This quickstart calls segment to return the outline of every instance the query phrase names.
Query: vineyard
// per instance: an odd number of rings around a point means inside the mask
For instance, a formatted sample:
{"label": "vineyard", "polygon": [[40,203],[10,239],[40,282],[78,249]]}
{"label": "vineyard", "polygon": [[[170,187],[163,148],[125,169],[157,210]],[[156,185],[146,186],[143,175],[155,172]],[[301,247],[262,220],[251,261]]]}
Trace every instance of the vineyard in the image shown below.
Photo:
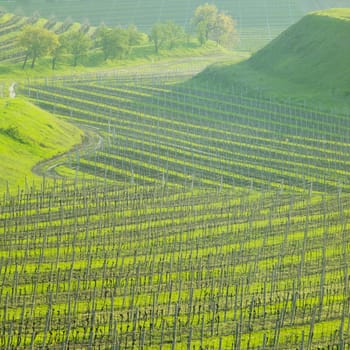
{"label": "vineyard", "polygon": [[45,28],[57,34],[61,34],[66,32],[71,29],[82,31],[86,33],[91,37],[97,28],[91,27],[88,23],[82,24],[73,22],[72,19],[68,18],[63,21],[59,21],[55,18],[47,19],[40,17],[39,13],[37,12],[28,17],[2,12],[0,10],[0,62],[10,62],[14,63],[22,61],[25,56],[25,50],[18,45],[18,35],[21,31],[24,28],[28,25],[32,25],[41,28]]}
{"label": "vineyard", "polygon": [[0,345],[2,349],[346,349],[350,347],[349,261],[349,216],[350,186],[347,171],[349,164],[349,119],[345,116],[246,95],[242,89],[220,94],[203,85],[189,85],[178,82],[191,72],[161,73],[144,72],[137,74],[110,73],[26,81],[19,92],[41,107],[58,115],[93,135],[89,147],[76,150],[41,165],[44,176],[41,186],[28,183],[23,189],[8,188],[1,198],[0,219]]}
{"label": "vineyard", "polygon": [[154,184],[155,179],[159,179],[171,186],[183,186],[195,182],[196,186],[228,188],[235,186],[249,186],[260,189],[283,189],[303,191],[312,183],[315,190],[328,191],[349,190],[349,180],[347,176],[350,122],[347,116],[335,115],[301,107],[245,96],[241,90],[228,94],[220,94],[202,86],[197,89],[174,83],[183,72],[178,71],[174,76],[167,74],[153,76],[152,73],[135,75],[130,78],[117,73],[98,77],[76,78],[77,82],[66,80],[39,80],[22,88],[23,92],[36,103],[49,111],[63,115],[70,121],[84,124],[96,129],[104,141],[103,146],[94,153],[73,159],[76,168],[86,174],[123,183],[133,181],[142,185]]}

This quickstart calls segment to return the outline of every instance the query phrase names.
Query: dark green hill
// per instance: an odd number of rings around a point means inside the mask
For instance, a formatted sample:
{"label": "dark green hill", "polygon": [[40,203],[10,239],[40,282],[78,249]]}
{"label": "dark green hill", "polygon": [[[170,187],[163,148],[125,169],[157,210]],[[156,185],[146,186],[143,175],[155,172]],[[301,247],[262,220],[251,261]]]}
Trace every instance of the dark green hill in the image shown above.
{"label": "dark green hill", "polygon": [[341,93],[350,93],[350,66],[349,62],[350,54],[350,47],[349,43],[350,33],[350,9],[344,10],[332,10],[318,12],[305,17],[295,25],[285,32],[250,59],[249,64],[252,68],[276,75],[288,80],[315,88],[326,89]]}
{"label": "dark green hill", "polygon": [[231,90],[240,85],[248,89],[251,93],[287,97],[296,99],[323,103],[340,102],[347,104],[350,100],[350,66],[349,62],[350,56],[350,9],[330,9],[309,14],[280,35],[268,45],[259,51],[246,61],[236,65],[227,63],[212,66],[199,75],[195,80],[208,82]]}

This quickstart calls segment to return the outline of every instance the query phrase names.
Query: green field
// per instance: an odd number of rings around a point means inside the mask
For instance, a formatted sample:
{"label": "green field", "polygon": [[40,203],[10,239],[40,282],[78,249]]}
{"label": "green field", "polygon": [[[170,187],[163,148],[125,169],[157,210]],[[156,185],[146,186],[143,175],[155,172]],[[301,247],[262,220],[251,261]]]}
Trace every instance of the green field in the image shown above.
{"label": "green field", "polygon": [[[138,66],[41,78],[32,76],[18,82],[17,92],[21,98],[3,100],[0,130],[8,130],[17,143],[26,145],[32,127],[33,142],[49,147],[39,136],[47,132],[48,119],[62,145],[71,149],[67,139],[86,137],[81,146],[54,158],[42,160],[33,170],[44,176],[41,183],[28,181],[21,186],[5,186],[0,204],[0,349],[157,349],[161,350],[286,349],[350,349],[349,256],[350,183],[349,179],[350,125],[346,96],[340,94],[334,100],[327,83],[335,85],[337,68],[327,71],[328,55],[321,62],[325,72],[319,80],[319,94],[315,95],[312,78],[321,74],[309,63],[323,52],[316,44],[301,57],[288,51],[290,75],[303,62],[304,71],[288,80],[279,78],[285,51],[320,40],[325,31],[342,47],[348,24],[348,10],[335,10],[306,17],[250,59],[233,67],[228,63],[212,66],[198,75],[210,58],[175,58]],[[38,125],[19,119],[18,110],[28,111],[30,120],[42,115]],[[290,40],[300,32],[308,34],[291,48],[281,40]],[[262,77],[264,68],[271,80],[253,85],[253,78]],[[283,97],[293,85],[302,88],[288,100]],[[12,120],[18,120],[16,127],[2,116],[10,108]],[[327,108],[310,103],[322,97]],[[346,74],[338,85],[345,87]],[[329,41],[323,40],[324,46],[329,52]],[[241,84],[245,72],[247,81]],[[267,90],[270,81],[276,82]]]}

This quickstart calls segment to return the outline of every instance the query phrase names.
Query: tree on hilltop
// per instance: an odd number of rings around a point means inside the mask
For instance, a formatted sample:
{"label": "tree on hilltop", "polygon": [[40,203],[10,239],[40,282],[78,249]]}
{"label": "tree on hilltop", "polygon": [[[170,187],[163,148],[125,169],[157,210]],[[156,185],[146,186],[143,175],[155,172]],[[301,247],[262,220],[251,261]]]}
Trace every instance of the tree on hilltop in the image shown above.
{"label": "tree on hilltop", "polygon": [[150,36],[150,40],[153,41],[154,45],[155,53],[158,53],[160,48],[164,43],[166,40],[166,36],[165,25],[164,23],[156,22],[152,27]]}
{"label": "tree on hilltop", "polygon": [[172,21],[168,21],[166,22],[159,22],[154,24],[151,30],[150,39],[154,44],[155,52],[158,53],[160,48],[167,44],[171,50],[177,41],[184,37],[184,33],[183,28]]}
{"label": "tree on hilltop", "polygon": [[28,58],[32,58],[31,68],[34,68],[37,58],[43,56],[50,54],[59,44],[58,37],[56,34],[44,28],[40,28],[35,26],[30,25],[25,27],[19,35],[18,39],[19,45],[23,47],[26,51],[25,57],[23,65],[23,69],[25,68]]}
{"label": "tree on hilltop", "polygon": [[181,26],[177,24],[172,21],[167,21],[166,24],[167,42],[169,46],[169,49],[172,49],[177,41],[182,39],[183,38],[185,34],[183,29]]}
{"label": "tree on hilltop", "polygon": [[119,56],[120,58],[124,56],[128,51],[129,45],[129,37],[128,33],[125,29],[119,28],[108,28],[104,26],[98,29],[97,36],[97,43],[101,48],[103,52],[105,60],[109,59],[113,59]]}
{"label": "tree on hilltop", "polygon": [[206,4],[198,6],[195,11],[194,15],[192,19],[192,22],[196,29],[197,34],[201,45],[205,44],[209,40],[209,36],[215,27],[218,10],[216,6],[206,3]]}
{"label": "tree on hilltop", "polygon": [[62,42],[65,47],[66,47],[67,51],[73,55],[73,66],[76,67],[79,59],[87,54],[91,46],[92,46],[92,42],[90,38],[86,33],[79,31],[70,31],[62,35]]}
{"label": "tree on hilltop", "polygon": [[122,58],[130,52],[132,46],[138,45],[142,40],[142,34],[137,30],[136,26],[132,25],[126,28],[110,28],[103,25],[97,30],[96,41],[97,45],[102,49],[104,56],[104,60],[118,58],[116,57]]}
{"label": "tree on hilltop", "polygon": [[223,13],[219,13],[216,18],[216,22],[211,34],[211,38],[219,44],[225,47],[229,47],[236,43],[237,37],[237,33],[234,22],[233,18]]}
{"label": "tree on hilltop", "polygon": [[126,30],[127,30],[128,35],[128,39],[129,47],[136,46],[134,45],[138,45],[143,41],[144,37],[144,34],[143,34],[139,31],[135,25],[129,25]]}
{"label": "tree on hilltop", "polygon": [[236,36],[236,31],[234,21],[231,16],[229,16],[222,12],[219,12],[216,6],[211,4],[206,3],[206,4],[198,6],[195,11],[191,21],[195,28],[197,33],[198,39],[201,45],[205,44],[209,39],[213,40],[220,44],[224,46],[231,46],[235,42]]}
{"label": "tree on hilltop", "polygon": [[66,43],[64,42],[64,38],[63,36],[59,36],[58,38],[58,42],[57,46],[54,47],[51,53],[52,61],[52,66],[51,64],[52,70],[55,70],[57,62],[57,61],[67,50]]}

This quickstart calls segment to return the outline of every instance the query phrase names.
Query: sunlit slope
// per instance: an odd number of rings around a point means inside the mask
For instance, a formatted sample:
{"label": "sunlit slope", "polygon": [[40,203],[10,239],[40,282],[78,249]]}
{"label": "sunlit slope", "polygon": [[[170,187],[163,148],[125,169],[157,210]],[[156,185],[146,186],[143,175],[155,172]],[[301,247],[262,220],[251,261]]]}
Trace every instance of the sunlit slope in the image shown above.
{"label": "sunlit slope", "polygon": [[35,178],[31,171],[32,168],[37,162],[68,150],[74,145],[79,143],[82,137],[82,133],[80,129],[68,123],[58,119],[49,113],[44,111],[21,98],[5,99],[0,100],[0,191],[5,190],[7,182],[12,187],[15,185],[24,183],[26,177],[29,181]]}
{"label": "sunlit slope", "polygon": [[334,9],[314,13],[305,17],[299,22],[281,35],[251,58],[249,65],[255,69],[259,70],[314,88],[329,89],[335,92],[344,93],[350,93],[350,67],[349,63],[350,49],[349,43],[350,31],[350,9]]}
{"label": "sunlit slope", "polygon": [[230,88],[234,85],[242,84],[247,86],[256,92],[266,92],[278,95],[288,95],[292,97],[317,98],[321,96],[326,96],[330,98],[345,99],[350,95],[350,67],[349,63],[350,51],[349,39],[350,35],[350,8],[346,9],[333,9],[311,13],[303,18],[254,55],[249,60],[237,65],[229,64],[212,66],[198,78],[209,81]]}

